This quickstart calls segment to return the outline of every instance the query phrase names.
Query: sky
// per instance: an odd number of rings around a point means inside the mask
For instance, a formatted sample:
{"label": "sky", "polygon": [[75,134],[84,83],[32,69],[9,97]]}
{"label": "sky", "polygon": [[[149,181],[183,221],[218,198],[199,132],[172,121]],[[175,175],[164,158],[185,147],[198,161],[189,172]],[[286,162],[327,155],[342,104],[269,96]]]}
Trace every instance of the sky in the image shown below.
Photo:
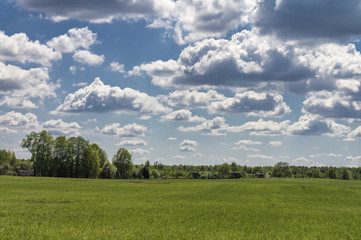
{"label": "sky", "polygon": [[14,151],[18,158],[30,158],[30,153],[20,147],[21,140],[32,131],[48,130],[55,137],[62,135],[69,137],[80,135],[106,150],[109,159],[122,147],[128,149],[136,164],[156,161],[169,165],[177,164],[210,165],[235,162],[246,166],[271,166],[280,161],[287,162],[291,165],[361,167],[361,57],[359,40],[361,36],[361,1],[351,0],[194,0],[109,0],[105,1],[89,0],[68,1],[56,0],[0,0],[0,148]]}

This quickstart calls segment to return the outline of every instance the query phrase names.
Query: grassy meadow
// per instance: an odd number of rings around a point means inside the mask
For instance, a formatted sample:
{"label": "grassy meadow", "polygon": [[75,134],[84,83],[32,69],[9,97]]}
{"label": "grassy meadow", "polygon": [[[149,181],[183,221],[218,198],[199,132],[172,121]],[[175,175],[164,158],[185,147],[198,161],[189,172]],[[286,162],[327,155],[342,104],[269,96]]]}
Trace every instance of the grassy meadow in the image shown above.
{"label": "grassy meadow", "polygon": [[0,176],[0,239],[360,239],[361,207],[361,181],[349,181],[322,179],[248,179],[226,180],[105,180]]}

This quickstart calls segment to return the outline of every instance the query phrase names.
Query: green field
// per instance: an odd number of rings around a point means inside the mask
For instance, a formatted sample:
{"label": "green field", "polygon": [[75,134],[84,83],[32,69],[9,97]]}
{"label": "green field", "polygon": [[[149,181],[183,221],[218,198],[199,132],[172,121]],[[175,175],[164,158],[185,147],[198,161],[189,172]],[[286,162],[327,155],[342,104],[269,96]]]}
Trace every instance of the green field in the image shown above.
{"label": "green field", "polygon": [[0,176],[0,239],[360,239],[361,207],[361,182],[323,179],[253,179],[219,180],[99,180]]}

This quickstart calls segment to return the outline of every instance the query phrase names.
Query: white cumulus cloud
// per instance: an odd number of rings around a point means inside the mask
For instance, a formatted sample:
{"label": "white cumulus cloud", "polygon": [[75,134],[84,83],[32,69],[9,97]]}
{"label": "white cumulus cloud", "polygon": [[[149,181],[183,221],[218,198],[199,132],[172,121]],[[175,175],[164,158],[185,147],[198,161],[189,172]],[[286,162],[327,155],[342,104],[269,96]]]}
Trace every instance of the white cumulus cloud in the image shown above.
{"label": "white cumulus cloud", "polygon": [[129,149],[129,152],[133,154],[137,154],[142,155],[151,153],[150,152],[150,151],[145,149],[139,148],[135,148],[137,149]]}
{"label": "white cumulus cloud", "polygon": [[275,158],[273,157],[268,155],[260,154],[251,154],[246,156],[248,157],[246,158],[252,158],[265,159],[272,160]]}
{"label": "white cumulus cloud", "polygon": [[114,135],[118,137],[144,137],[148,130],[146,126],[140,125],[134,123],[126,125],[122,127],[121,128],[119,123],[112,123],[114,124],[106,125],[101,131],[101,133],[105,134]]}
{"label": "white cumulus cloud", "polygon": [[31,68],[27,70],[21,68],[17,66],[11,65],[7,65],[1,62],[0,63],[0,94],[4,95],[4,98],[0,100],[0,105],[3,105],[11,107],[24,108],[35,108],[38,106],[30,100],[36,98],[43,100],[46,97],[56,97],[55,91],[59,86],[59,84],[50,82],[50,78],[49,76],[48,69],[44,67],[42,68]]}
{"label": "white cumulus cloud", "polygon": [[70,94],[65,98],[64,103],[59,106],[53,113],[66,112],[72,113],[89,112],[103,112],[118,111],[130,113],[163,113],[169,110],[156,100],[156,98],[152,97],[145,93],[129,88],[122,89],[118,87],[112,87],[103,83],[100,78],[96,78],[92,84],[78,90],[74,93]]}
{"label": "white cumulus cloud", "polygon": [[38,127],[39,126],[37,118],[37,116],[31,113],[29,113],[23,114],[19,112],[12,111],[0,116],[0,126],[13,128],[22,127],[28,129],[34,129]]}
{"label": "white cumulus cloud", "polygon": [[209,108],[210,113],[248,113],[249,116],[259,116],[263,117],[276,116],[282,116],[287,113],[291,111],[287,104],[283,102],[283,98],[280,94],[276,93],[257,93],[253,91],[248,91],[236,94],[234,98],[228,98],[222,101],[216,102],[212,102]]}
{"label": "white cumulus cloud", "polygon": [[340,124],[337,123],[333,120],[325,119],[318,117],[315,115],[304,115],[302,116],[301,116],[298,122],[296,122],[290,126],[288,130],[290,134],[295,135],[318,135],[339,136],[343,136],[350,131],[350,127]]}
{"label": "white cumulus cloud", "polygon": [[228,124],[226,124],[225,119],[222,117],[215,117],[215,118],[211,120],[207,120],[200,124],[195,126],[187,127],[182,126],[178,127],[178,130],[184,132],[203,132],[203,134],[210,135],[216,135],[214,136],[220,135],[224,135],[228,128]]}
{"label": "white cumulus cloud", "polygon": [[74,52],[78,49],[81,48],[85,49],[89,49],[90,46],[96,43],[97,38],[97,34],[88,29],[88,27],[83,27],[85,28],[75,28],[69,29],[67,34],[62,35],[58,37],[54,37],[54,38],[47,42],[47,45],[53,48],[57,51],[60,52],[69,53]]}
{"label": "white cumulus cloud", "polygon": [[239,140],[239,141],[234,144],[237,145],[260,145],[263,143],[259,141],[247,140]]}
{"label": "white cumulus cloud", "polygon": [[110,63],[110,67],[111,71],[116,72],[123,73],[125,72],[124,68],[124,64],[120,64],[117,62],[114,61]]}
{"label": "white cumulus cloud", "polygon": [[188,152],[192,152],[196,151],[195,148],[198,144],[197,142],[193,140],[186,139],[182,141],[179,145],[179,150],[181,151]]}
{"label": "white cumulus cloud", "polygon": [[170,113],[166,115],[161,117],[161,120],[167,120],[178,121],[197,122],[202,122],[206,120],[205,118],[197,116],[193,116],[191,111],[185,109],[181,109]]}
{"label": "white cumulus cloud", "polygon": [[76,51],[73,56],[73,60],[78,62],[81,63],[91,65],[101,65],[104,61],[104,55],[97,55],[90,52],[86,50],[78,50],[80,51]]}
{"label": "white cumulus cloud", "polygon": [[61,119],[57,119],[57,120],[52,119],[43,123],[42,126],[45,130],[49,131],[53,134],[56,135],[75,136],[80,135],[80,131],[81,127],[77,122],[65,122]]}
{"label": "white cumulus cloud", "polygon": [[175,3],[171,0],[154,0],[132,1],[119,1],[113,0],[101,2],[97,1],[81,0],[76,2],[72,1],[53,0],[50,5],[47,0],[16,0],[17,4],[21,7],[36,11],[45,12],[49,18],[56,22],[63,21],[69,19],[77,19],[94,23],[109,23],[116,19],[131,19],[136,20],[143,19],[147,19],[153,16],[162,18],[169,17],[173,10]]}
{"label": "white cumulus cloud", "polygon": [[353,141],[357,139],[357,138],[361,138],[361,126],[358,127],[349,133],[348,134],[346,139],[345,140],[349,141]]}
{"label": "white cumulus cloud", "polygon": [[119,146],[147,146],[148,144],[145,140],[141,139],[128,139],[126,140],[121,141],[115,145]]}
{"label": "white cumulus cloud", "polygon": [[231,130],[235,131],[233,132],[242,131],[246,131],[250,132],[250,135],[268,136],[275,135],[282,135],[287,133],[287,130],[291,121],[287,120],[280,122],[270,121],[272,120],[266,121],[262,119],[257,120],[259,121],[251,121],[247,122],[240,126],[232,127]]}
{"label": "white cumulus cloud", "polygon": [[302,103],[304,104],[303,109],[305,112],[318,115],[327,118],[342,118],[357,119],[361,119],[361,98],[359,97],[360,91],[355,94],[348,94],[344,92],[336,91],[331,92],[327,91],[321,91],[308,96],[306,100]]}
{"label": "white cumulus cloud", "polygon": [[51,66],[51,62],[62,59],[61,53],[56,52],[51,48],[47,46],[42,44],[38,41],[30,41],[28,37],[25,33],[17,33],[11,36],[7,36],[3,31],[0,31],[0,61],[6,62],[7,61],[25,63],[34,63],[39,64],[45,66]]}
{"label": "white cumulus cloud", "polygon": [[274,147],[282,146],[283,143],[280,141],[270,141],[269,144],[270,145]]}

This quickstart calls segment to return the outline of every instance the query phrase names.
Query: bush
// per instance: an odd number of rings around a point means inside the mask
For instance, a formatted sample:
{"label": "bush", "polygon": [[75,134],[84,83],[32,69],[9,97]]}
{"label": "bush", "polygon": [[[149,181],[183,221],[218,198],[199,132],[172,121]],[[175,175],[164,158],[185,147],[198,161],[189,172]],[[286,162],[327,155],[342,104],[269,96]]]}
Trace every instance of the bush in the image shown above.
{"label": "bush", "polygon": [[160,173],[156,170],[154,170],[156,169],[152,170],[151,175],[152,178],[156,179],[160,177]]}
{"label": "bush", "polygon": [[103,178],[114,179],[116,175],[117,169],[110,161],[106,161],[102,170],[100,174],[99,175],[100,178]]}

